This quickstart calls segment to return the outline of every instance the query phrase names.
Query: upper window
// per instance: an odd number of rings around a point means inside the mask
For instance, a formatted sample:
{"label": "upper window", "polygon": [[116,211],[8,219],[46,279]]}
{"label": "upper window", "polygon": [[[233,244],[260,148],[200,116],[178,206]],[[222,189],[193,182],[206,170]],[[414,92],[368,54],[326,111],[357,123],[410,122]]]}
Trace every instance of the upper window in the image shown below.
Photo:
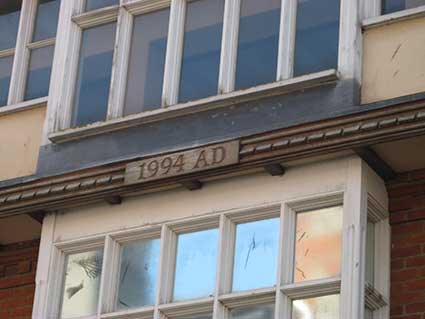
{"label": "upper window", "polygon": [[382,13],[385,14],[391,13],[408,9],[410,9],[425,5],[425,0],[382,0]]}
{"label": "upper window", "polygon": [[69,7],[70,52],[63,57],[64,69],[70,71],[69,81],[64,81],[63,90],[73,93],[71,98],[59,102],[66,108],[66,112],[59,111],[61,129],[80,126],[99,121],[159,109],[180,103],[184,103],[308,74],[338,68],[340,14],[340,0],[301,0],[295,7],[290,0],[177,0],[152,2],[139,0],[129,2],[114,0],[103,1],[86,0]]}
{"label": "upper window", "polygon": [[60,4],[60,0],[31,0],[23,2],[16,0],[1,1],[0,8],[0,107],[38,98],[48,96],[56,33]]}

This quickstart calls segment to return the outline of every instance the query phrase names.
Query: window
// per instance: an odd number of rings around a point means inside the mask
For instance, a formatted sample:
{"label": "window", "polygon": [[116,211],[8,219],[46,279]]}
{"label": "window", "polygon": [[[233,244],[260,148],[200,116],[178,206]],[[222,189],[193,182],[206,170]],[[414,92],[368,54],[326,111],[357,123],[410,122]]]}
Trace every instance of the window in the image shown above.
{"label": "window", "polygon": [[423,0],[382,0],[382,13],[385,14],[391,13],[408,9],[410,9],[425,5],[425,1]]}
{"label": "window", "polygon": [[51,71],[53,61],[54,47],[59,14],[60,0],[32,0],[28,1],[8,0],[0,3],[0,106],[13,105],[21,102],[48,96]]}
{"label": "window", "polygon": [[[289,0],[163,0],[154,2],[138,0],[128,2],[115,0],[106,1],[80,0],[69,6],[64,14],[69,20],[63,31],[71,32],[66,41],[70,50],[61,57],[59,72],[70,73],[63,82],[54,87],[58,94],[63,93],[66,98],[54,100],[54,105],[64,109],[55,111],[59,120],[51,132],[144,112],[157,111],[178,104],[184,104],[239,90],[255,87],[300,76],[339,68],[340,26],[340,0],[304,0],[296,2]],[[106,23],[116,25],[115,30],[106,31]],[[96,36],[103,29],[105,34]]]}

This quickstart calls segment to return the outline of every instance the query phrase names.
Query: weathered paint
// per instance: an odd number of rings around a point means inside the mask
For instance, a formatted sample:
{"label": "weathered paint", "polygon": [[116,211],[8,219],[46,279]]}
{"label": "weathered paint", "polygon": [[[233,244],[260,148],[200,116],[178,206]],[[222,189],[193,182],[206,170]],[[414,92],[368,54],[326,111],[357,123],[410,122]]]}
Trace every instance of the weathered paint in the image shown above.
{"label": "weathered paint", "polygon": [[425,17],[403,21],[369,29],[364,32],[364,49],[363,68],[362,91],[362,103],[370,103],[378,101],[416,93],[425,92]]}
{"label": "weathered paint", "polygon": [[36,169],[39,151],[42,135],[42,131],[45,114],[45,107],[42,107],[5,115],[0,117],[0,180],[5,180],[34,174]]}

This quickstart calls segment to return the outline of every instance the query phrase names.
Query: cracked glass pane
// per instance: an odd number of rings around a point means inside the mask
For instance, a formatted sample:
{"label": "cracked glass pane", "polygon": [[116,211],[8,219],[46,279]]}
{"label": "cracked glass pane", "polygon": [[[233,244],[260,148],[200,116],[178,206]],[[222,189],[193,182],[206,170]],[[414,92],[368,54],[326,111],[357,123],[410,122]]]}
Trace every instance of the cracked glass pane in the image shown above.
{"label": "cracked glass pane", "polygon": [[274,305],[272,304],[268,304],[266,305],[259,305],[243,308],[239,308],[231,310],[230,313],[229,319],[273,319],[274,317]]}
{"label": "cracked glass pane", "polygon": [[175,275],[173,297],[173,301],[179,301],[207,297],[213,295],[215,287],[217,257],[218,241],[218,229],[210,229],[202,231],[182,234],[178,235]]}
{"label": "cracked glass pane", "polygon": [[60,4],[60,0],[39,0],[34,30],[33,38],[33,42],[34,42],[55,37],[58,23],[58,19]]}
{"label": "cracked glass pane", "polygon": [[160,239],[148,239],[123,245],[122,252],[120,272],[119,283],[119,292],[117,300],[117,309],[127,309],[140,307],[155,304],[160,248]]}
{"label": "cracked glass pane", "polygon": [[277,266],[279,235],[280,218],[269,219],[240,224],[236,225],[236,232],[235,253],[233,275],[233,291],[239,291],[259,288],[270,287],[276,285]]}
{"label": "cracked glass pane", "polygon": [[385,14],[391,13],[408,9],[410,9],[425,5],[425,0],[383,0],[382,3],[382,13]]}
{"label": "cracked glass pane", "polygon": [[235,89],[242,89],[276,81],[279,39],[279,34],[281,10],[281,0],[242,0],[240,17],[236,72]]}
{"label": "cracked glass pane", "polygon": [[294,63],[294,76],[299,76],[311,73],[337,68],[338,60],[340,13],[340,0],[300,0],[298,4],[296,24],[295,52]]}
{"label": "cracked glass pane", "polygon": [[14,48],[16,44],[16,40],[17,36],[22,0],[2,0],[0,3],[0,50],[9,49]]}
{"label": "cracked glass pane", "polygon": [[330,295],[332,296],[327,296],[315,298],[303,299],[293,301],[292,310],[292,319],[339,319],[339,295]]}
{"label": "cracked glass pane", "polygon": [[64,285],[62,293],[63,294],[61,316],[62,319],[69,318],[74,318],[96,314],[98,302],[100,281],[101,277],[103,258],[103,249],[97,249],[99,250],[69,255],[66,259],[66,263]]}
{"label": "cracked glass pane", "polygon": [[179,102],[185,102],[210,96],[217,95],[218,87],[219,67],[220,63],[224,8],[224,0],[199,0],[187,2],[187,7],[184,38],[179,95]]}
{"label": "cracked glass pane", "polygon": [[342,212],[342,206],[335,207],[327,208],[297,214],[296,237],[296,254],[295,259],[294,282],[300,282],[310,280],[321,279],[340,275],[342,237],[341,239],[343,213]]}

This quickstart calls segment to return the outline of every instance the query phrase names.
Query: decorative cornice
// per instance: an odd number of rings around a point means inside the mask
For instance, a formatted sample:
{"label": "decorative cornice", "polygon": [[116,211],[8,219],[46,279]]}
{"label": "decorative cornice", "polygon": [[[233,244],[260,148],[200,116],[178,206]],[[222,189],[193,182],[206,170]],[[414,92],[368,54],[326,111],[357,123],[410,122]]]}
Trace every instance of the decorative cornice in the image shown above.
{"label": "decorative cornice", "polygon": [[190,181],[207,181],[212,178],[226,177],[231,174],[242,173],[266,166],[272,163],[283,163],[287,161],[347,150],[360,146],[368,145],[421,134],[425,133],[425,101],[421,101],[363,113],[355,116],[332,119],[316,123],[261,134],[240,139],[239,164],[157,180],[128,185],[124,183],[125,167],[130,162],[124,162],[65,175],[47,178],[18,185],[0,189],[0,217],[5,216],[43,210],[47,211],[85,204],[90,202],[109,199],[113,197],[156,191],[167,188],[177,187]]}

